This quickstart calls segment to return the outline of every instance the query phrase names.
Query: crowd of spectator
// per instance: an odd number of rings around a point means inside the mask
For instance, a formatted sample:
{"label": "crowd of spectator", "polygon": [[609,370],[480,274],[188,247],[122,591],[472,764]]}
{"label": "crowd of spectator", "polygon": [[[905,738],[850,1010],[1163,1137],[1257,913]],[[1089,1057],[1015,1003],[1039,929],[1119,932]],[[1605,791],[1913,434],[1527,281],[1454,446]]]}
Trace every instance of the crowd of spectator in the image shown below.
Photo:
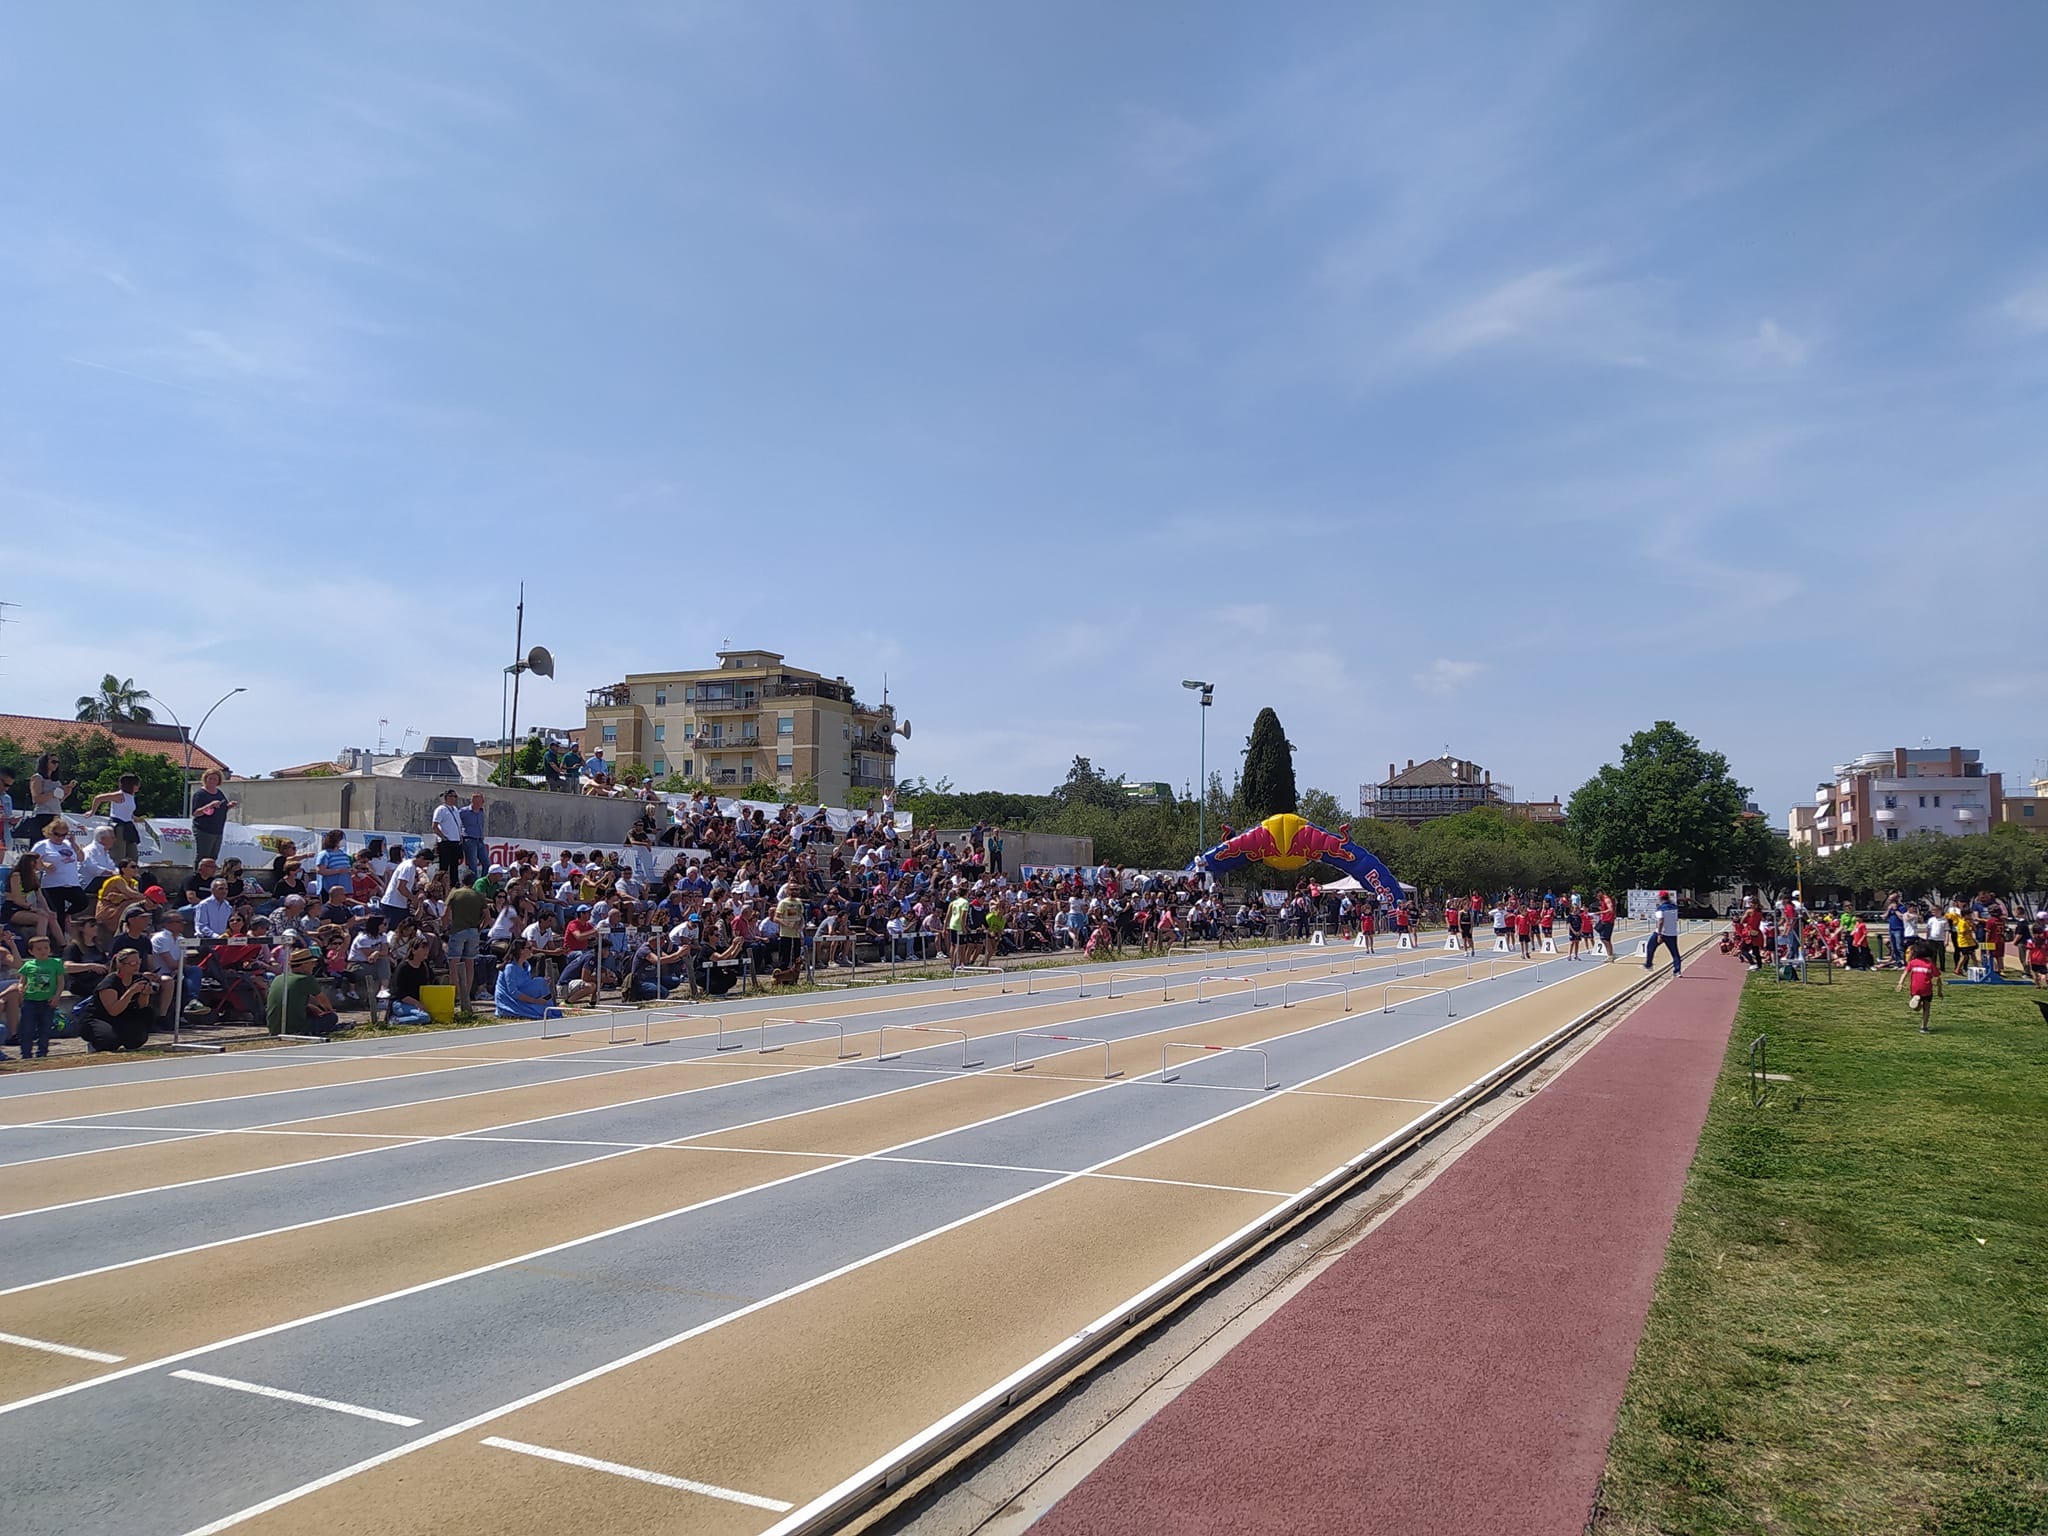
{"label": "crowd of spectator", "polygon": [[[1897,891],[1888,894],[1882,915],[1867,916],[1854,911],[1816,912],[1794,896],[1768,908],[1751,897],[1733,921],[1722,948],[1737,948],[1752,970],[1819,959],[1850,969],[1906,969],[1917,955],[1961,977],[1976,971],[1992,977],[2004,977],[2010,952],[2021,975],[2040,987],[2048,986],[2048,911],[2016,910],[1990,891],[1946,901],[1908,901]],[[1883,939],[1882,953],[1877,944],[1880,922]]]}
{"label": "crowd of spectator", "polygon": [[[983,965],[1016,954],[1118,955],[1263,938],[1305,938],[1318,927],[1343,940],[1422,926],[1412,904],[1384,909],[1372,892],[1329,892],[1305,878],[1283,896],[1223,893],[1199,875],[1087,869],[1006,873],[1000,830],[980,824],[959,835],[900,828],[890,814],[858,815],[836,828],[823,808],[726,808],[704,793],[673,804],[648,792],[624,851],[487,854],[484,794],[449,791],[414,849],[372,841],[353,851],[340,830],[324,833],[316,850],[281,840],[264,870],[206,852],[174,891],[150,883],[115,821],[79,848],[60,812],[10,868],[0,942],[1,988],[44,946],[60,969],[58,994],[45,999],[50,966],[37,967],[34,1001],[64,1006],[94,1048],[135,1048],[178,1010],[211,1020],[262,1022],[283,1035],[330,1033],[352,1015],[406,1023],[429,1017],[430,988],[449,988],[453,1011],[533,1018],[601,996],[641,1001],[782,985],[872,964]],[[1555,934],[1577,950],[1612,935],[1613,902],[1581,907],[1567,898],[1507,896],[1490,907],[1476,895],[1447,905],[1445,923],[1469,947],[1475,925],[1528,950]],[[10,1033],[29,994],[20,984],[6,994]]]}

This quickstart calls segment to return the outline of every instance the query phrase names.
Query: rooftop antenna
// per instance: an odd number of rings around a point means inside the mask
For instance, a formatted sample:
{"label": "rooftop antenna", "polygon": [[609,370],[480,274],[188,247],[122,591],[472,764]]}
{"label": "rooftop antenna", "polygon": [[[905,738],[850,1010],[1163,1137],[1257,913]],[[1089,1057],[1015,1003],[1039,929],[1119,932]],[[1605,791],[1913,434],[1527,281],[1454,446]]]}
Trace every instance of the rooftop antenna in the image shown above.
{"label": "rooftop antenna", "polygon": [[375,751],[377,755],[384,755],[386,748],[385,730],[389,722],[387,717],[380,717],[378,723],[379,727]]}

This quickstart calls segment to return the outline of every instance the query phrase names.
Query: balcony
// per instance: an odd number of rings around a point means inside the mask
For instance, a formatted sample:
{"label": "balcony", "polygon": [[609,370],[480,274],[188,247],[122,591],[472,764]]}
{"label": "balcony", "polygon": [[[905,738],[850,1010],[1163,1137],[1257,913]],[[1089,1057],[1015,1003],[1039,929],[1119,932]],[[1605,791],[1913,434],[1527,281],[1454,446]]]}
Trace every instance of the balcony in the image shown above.
{"label": "balcony", "polygon": [[850,686],[826,681],[811,681],[786,678],[778,682],[762,684],[759,697],[770,699],[813,697],[848,704],[854,703],[854,691]]}
{"label": "balcony", "polygon": [[892,735],[886,732],[864,732],[853,735],[850,745],[853,750],[885,753],[893,756],[897,752]]}
{"label": "balcony", "polygon": [[1954,812],[1954,819],[1959,823],[1967,824],[1973,823],[1979,819],[1979,814],[1976,809],[1969,807],[1957,807]]}
{"label": "balcony", "polygon": [[757,698],[753,695],[705,698],[701,694],[689,704],[698,715],[725,714],[749,714],[757,712],[759,707]]}
{"label": "balcony", "polygon": [[1900,819],[1898,809],[1889,807],[1882,807],[1875,810],[1874,819],[1881,824],[1895,823]]}
{"label": "balcony", "polygon": [[886,774],[878,774],[868,771],[854,772],[849,779],[850,787],[859,788],[884,789],[893,787],[893,777]]}
{"label": "balcony", "polygon": [[628,707],[631,702],[631,691],[627,685],[622,683],[588,690],[586,696],[586,709],[595,710]]}

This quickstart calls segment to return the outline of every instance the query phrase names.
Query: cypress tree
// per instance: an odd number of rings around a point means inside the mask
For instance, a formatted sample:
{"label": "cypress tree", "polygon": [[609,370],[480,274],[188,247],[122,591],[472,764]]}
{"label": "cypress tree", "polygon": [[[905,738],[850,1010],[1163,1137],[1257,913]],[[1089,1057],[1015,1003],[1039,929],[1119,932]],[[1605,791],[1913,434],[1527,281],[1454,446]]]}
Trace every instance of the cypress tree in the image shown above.
{"label": "cypress tree", "polygon": [[1242,780],[1242,793],[1248,816],[1255,822],[1280,812],[1296,812],[1299,802],[1292,758],[1293,746],[1286,738],[1276,712],[1268,706],[1257,715],[1248,743]]}

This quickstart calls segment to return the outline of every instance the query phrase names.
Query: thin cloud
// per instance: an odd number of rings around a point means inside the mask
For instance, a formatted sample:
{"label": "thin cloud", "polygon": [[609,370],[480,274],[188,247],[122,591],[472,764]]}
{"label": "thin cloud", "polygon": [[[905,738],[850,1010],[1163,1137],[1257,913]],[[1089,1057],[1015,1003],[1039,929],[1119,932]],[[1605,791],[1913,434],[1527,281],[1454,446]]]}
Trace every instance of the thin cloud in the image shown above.
{"label": "thin cloud", "polygon": [[1759,324],[1751,345],[1753,353],[1759,358],[1796,368],[1805,362],[1811,350],[1809,342],[1780,325],[1774,318],[1766,317]]}
{"label": "thin cloud", "polygon": [[2000,308],[2001,315],[2015,328],[2023,334],[2032,335],[2048,332],[2048,276],[2010,296]]}
{"label": "thin cloud", "polygon": [[1485,668],[1485,664],[1477,661],[1440,658],[1433,659],[1423,670],[1413,674],[1413,683],[1422,691],[1439,696],[1447,696],[1457,693],[1471,684]]}

